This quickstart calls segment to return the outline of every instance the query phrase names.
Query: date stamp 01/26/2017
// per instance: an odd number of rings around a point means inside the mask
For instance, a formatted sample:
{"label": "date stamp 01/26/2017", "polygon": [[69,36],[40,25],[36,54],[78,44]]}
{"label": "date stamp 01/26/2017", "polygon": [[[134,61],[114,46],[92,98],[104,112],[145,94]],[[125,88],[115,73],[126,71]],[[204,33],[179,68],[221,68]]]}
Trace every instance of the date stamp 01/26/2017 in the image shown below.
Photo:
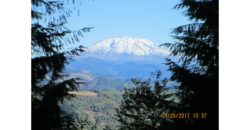
{"label": "date stamp 01/26/2017", "polygon": [[160,118],[171,119],[189,119],[187,118],[191,119],[189,118],[200,119],[206,119],[208,115],[206,114],[208,113],[162,113],[160,116]]}

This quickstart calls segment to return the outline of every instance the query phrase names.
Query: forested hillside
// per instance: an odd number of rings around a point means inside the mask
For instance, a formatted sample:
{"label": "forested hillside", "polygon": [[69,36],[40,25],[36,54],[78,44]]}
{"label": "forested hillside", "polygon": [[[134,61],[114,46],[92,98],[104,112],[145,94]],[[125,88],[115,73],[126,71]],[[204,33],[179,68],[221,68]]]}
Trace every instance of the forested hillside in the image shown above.
{"label": "forested hillside", "polygon": [[87,122],[87,127],[84,127],[84,129],[89,129],[87,130],[93,129],[102,130],[107,127],[112,129],[116,129],[117,124],[118,126],[118,122],[116,119],[116,110],[119,106],[122,98],[122,92],[114,89],[105,89],[107,90],[93,91],[84,91],[70,92],[70,94],[72,94],[76,95],[76,97],[69,100],[65,100],[64,104],[61,105],[65,111],[67,111],[71,113],[71,115],[74,115],[75,119],[75,124],[80,126],[80,123]]}

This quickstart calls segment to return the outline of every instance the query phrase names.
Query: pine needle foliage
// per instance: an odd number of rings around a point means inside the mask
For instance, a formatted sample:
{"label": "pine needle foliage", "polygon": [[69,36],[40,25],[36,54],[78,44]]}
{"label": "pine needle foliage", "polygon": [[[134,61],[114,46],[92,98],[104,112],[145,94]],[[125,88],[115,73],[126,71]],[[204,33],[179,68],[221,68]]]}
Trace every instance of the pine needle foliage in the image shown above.
{"label": "pine needle foliage", "polygon": [[[82,83],[79,78],[68,78],[66,73],[64,73],[65,65],[71,61],[73,56],[78,55],[85,50],[83,46],[76,47],[75,49],[69,48],[69,46],[79,41],[78,37],[83,36],[83,32],[87,32],[92,28],[84,28],[74,31],[73,31],[66,27],[67,22],[67,18],[70,17],[75,0],[60,0],[56,1],[50,0],[32,0],[31,17],[32,17],[31,32],[31,40],[32,58],[31,56],[32,66],[31,70],[32,74],[32,83],[31,81],[32,89],[32,129],[37,130],[54,130],[73,129],[77,129],[72,125],[72,118],[64,111],[60,108],[59,103],[63,102],[65,98],[70,98],[73,96],[67,93],[70,91],[76,90],[78,89],[78,85]],[[67,9],[67,5],[73,6]]]}

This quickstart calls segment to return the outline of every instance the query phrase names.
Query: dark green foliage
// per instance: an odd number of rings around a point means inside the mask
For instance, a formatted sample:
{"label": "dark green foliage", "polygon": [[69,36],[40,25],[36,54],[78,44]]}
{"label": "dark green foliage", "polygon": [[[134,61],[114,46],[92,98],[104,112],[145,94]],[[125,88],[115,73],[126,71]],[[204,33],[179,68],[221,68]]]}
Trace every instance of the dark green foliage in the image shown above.
{"label": "dark green foliage", "polygon": [[64,111],[59,107],[59,102],[63,102],[64,99],[72,97],[73,96],[68,94],[68,91],[76,90],[81,82],[78,78],[67,79],[67,75],[63,73],[65,65],[71,60],[71,56],[76,55],[83,51],[83,47],[79,47],[71,50],[67,50],[66,45],[68,41],[72,43],[78,40],[78,36],[81,36],[83,32],[89,31],[90,28],[84,28],[77,31],[72,31],[68,29],[65,25],[67,22],[67,18],[70,14],[71,11],[66,9],[66,1],[58,1],[36,0],[32,0],[32,8],[31,12],[32,22],[31,28],[32,36],[31,42],[32,48],[32,59],[31,57],[32,65],[32,123],[32,129],[37,130],[48,130],[52,129],[55,130],[70,129],[74,129],[70,123],[72,123],[72,118]]}
{"label": "dark green foliage", "polygon": [[208,115],[207,119],[195,119],[188,123],[184,120],[179,122],[175,122],[176,129],[193,129],[214,130],[218,129],[218,0],[182,0],[181,3],[176,6],[177,9],[186,8],[185,15],[188,16],[194,22],[190,24],[178,27],[173,31],[176,42],[172,44],[164,44],[169,46],[172,51],[172,55],[180,57],[179,64],[175,63],[168,59],[166,64],[168,65],[173,74],[171,79],[180,83],[181,84],[177,87],[183,92],[177,95],[181,98],[180,106],[180,112],[201,113],[207,113]]}
{"label": "dark green foliage", "polygon": [[191,64],[190,62],[195,62],[199,66],[196,71],[195,69],[190,70],[198,73],[203,72],[213,74],[218,72],[218,0],[182,0],[181,4],[176,6],[177,9],[182,8],[187,8],[184,14],[194,21],[194,23],[177,27],[173,32],[174,33],[174,37],[177,41],[173,44],[164,44],[169,46],[172,50],[171,54],[175,56],[177,55],[181,57],[180,61],[182,61],[185,67]]}
{"label": "dark green foliage", "polygon": [[[118,118],[121,123],[120,129],[125,130],[127,129],[132,130],[153,130],[157,129],[164,130],[175,130],[188,129],[193,130],[197,129],[208,130],[214,130],[218,129],[218,0],[183,0],[175,7],[178,9],[186,8],[185,15],[188,16],[194,23],[177,27],[173,32],[175,40],[176,39],[175,43],[167,43],[163,45],[169,47],[171,51],[171,55],[181,57],[177,63],[168,59],[166,64],[172,73],[170,80],[177,82],[177,88],[176,93],[171,94],[172,98],[166,98],[171,95],[165,93],[169,91],[164,90],[164,83],[168,80],[159,81],[155,82],[152,89],[150,81],[133,80],[137,87],[136,88],[126,89],[123,95],[123,100],[120,108],[118,111]],[[186,119],[161,119],[160,114],[169,112],[182,113],[207,113],[207,118],[203,119],[196,119],[192,118]],[[179,102],[175,102],[177,98]]]}
{"label": "dark green foliage", "polygon": [[118,119],[121,124],[119,129],[124,130],[155,130],[166,129],[171,122],[171,120],[161,118],[160,116],[163,112],[164,113],[170,112],[170,109],[173,109],[176,105],[177,101],[170,101],[174,99],[175,99],[173,95],[175,94],[172,92],[167,91],[166,85],[168,80],[164,79],[160,79],[160,72],[157,76],[156,80],[153,83],[149,80],[143,81],[138,79],[134,79],[133,82],[134,83],[136,87],[134,88],[125,89],[125,91],[123,94],[123,99],[120,107],[118,110]]}

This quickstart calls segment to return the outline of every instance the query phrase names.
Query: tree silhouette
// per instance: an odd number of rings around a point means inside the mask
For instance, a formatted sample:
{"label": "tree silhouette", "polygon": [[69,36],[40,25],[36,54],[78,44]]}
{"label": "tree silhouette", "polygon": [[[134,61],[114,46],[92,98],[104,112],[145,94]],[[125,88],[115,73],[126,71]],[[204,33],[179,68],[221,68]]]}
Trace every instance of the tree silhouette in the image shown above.
{"label": "tree silhouette", "polygon": [[71,2],[76,2],[74,1],[62,1],[32,0],[32,8],[31,12],[32,22],[31,28],[32,36],[31,46],[32,52],[32,59],[31,57],[32,65],[32,124],[32,129],[39,130],[47,130],[54,129],[52,130],[72,129],[76,128],[70,124],[72,124],[72,120],[70,116],[60,108],[59,103],[62,103],[64,99],[72,97],[72,95],[68,94],[68,91],[77,90],[78,85],[81,83],[79,78],[67,78],[67,74],[63,72],[64,70],[65,64],[69,63],[72,59],[72,56],[77,55],[85,49],[81,46],[74,49],[67,49],[66,46],[70,43],[72,44],[79,40],[78,37],[83,35],[82,33],[87,31],[91,28],[84,28],[77,31],[72,31],[65,26],[67,19],[71,14],[71,10],[66,8],[66,5]]}
{"label": "tree silhouette", "polygon": [[174,29],[174,37],[177,41],[174,43],[169,43],[163,44],[171,49],[171,55],[181,57],[177,64],[169,59],[167,59],[166,65],[168,65],[170,70],[173,74],[170,79],[180,83],[178,87],[181,92],[178,95],[181,99],[179,112],[200,113],[207,113],[207,119],[194,119],[179,121],[175,121],[176,129],[195,129],[212,130],[218,129],[218,44],[218,0],[182,0],[180,4],[176,5],[175,8],[180,9],[185,8],[185,15],[191,19],[193,23],[186,25],[180,26]]}
{"label": "tree silhouette", "polygon": [[161,73],[159,71],[156,76],[156,80],[155,81],[147,80],[134,79],[132,80],[136,87],[134,88],[125,89],[123,96],[123,99],[120,107],[117,112],[118,121],[121,123],[119,129],[124,130],[164,130],[171,127],[172,121],[173,120],[161,118],[161,114],[165,113],[170,112],[170,110],[176,107],[177,103],[171,100],[174,98],[175,93],[171,93],[167,91],[167,86],[168,80],[166,79],[160,79],[160,77]]}
{"label": "tree silhouette", "polygon": [[[163,46],[169,47],[171,51],[171,55],[179,57],[179,61],[175,62],[168,58],[166,64],[172,73],[170,80],[177,82],[176,87],[177,88],[176,93],[172,93],[171,95],[165,94],[169,91],[165,90],[164,83],[168,81],[167,79],[160,82],[159,80],[152,85],[149,81],[133,80],[137,88],[125,89],[123,96],[123,101],[119,110],[118,111],[118,119],[121,123],[120,129],[149,130],[169,130],[192,129],[213,130],[218,129],[218,0],[181,0],[180,4],[175,6],[176,9],[180,9],[185,8],[185,15],[193,21],[193,23],[175,28],[173,32],[175,40],[175,43],[165,43]],[[171,119],[163,119],[159,117],[163,113],[189,113],[191,114],[190,118],[184,119],[177,118]],[[202,112],[207,114],[206,118],[201,118]],[[195,117],[191,115],[195,113],[201,114]],[[178,98],[178,102],[174,101]],[[174,96],[175,98],[169,98]]]}

